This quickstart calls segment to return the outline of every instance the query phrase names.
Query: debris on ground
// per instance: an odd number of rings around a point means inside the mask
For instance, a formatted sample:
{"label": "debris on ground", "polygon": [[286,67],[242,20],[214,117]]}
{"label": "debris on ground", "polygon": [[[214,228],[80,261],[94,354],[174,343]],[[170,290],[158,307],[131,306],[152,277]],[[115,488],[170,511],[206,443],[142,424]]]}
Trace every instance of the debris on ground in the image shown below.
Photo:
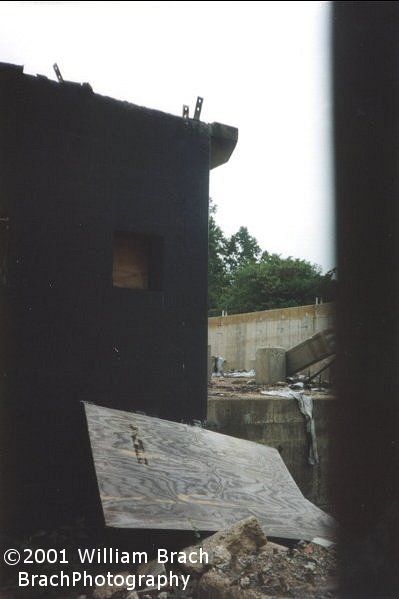
{"label": "debris on ground", "polygon": [[[250,517],[235,524],[227,530],[219,532],[199,541],[197,545],[183,549],[177,547],[180,557],[180,562],[164,566],[155,560],[135,567],[128,565],[114,569],[115,580],[139,574],[168,577],[172,573],[188,581],[185,589],[165,585],[160,589],[155,586],[129,588],[125,585],[111,583],[89,587],[61,588],[20,588],[9,579],[7,586],[0,589],[0,599],[34,599],[38,598],[65,599],[263,599],[279,597],[303,599],[334,599],[339,597],[336,576],[336,546],[319,537],[311,542],[286,540],[268,541],[256,518]],[[56,564],[48,565],[47,574],[56,573],[59,569]],[[57,541],[58,531],[52,531],[51,536],[53,546]],[[80,566],[73,562],[63,568],[77,570]],[[108,567],[104,565],[96,573],[106,576]],[[192,562],[189,555],[203,555],[202,559]],[[42,535],[43,546],[48,545],[49,536]],[[33,550],[37,544],[31,544]],[[86,566],[80,565],[82,571]]]}
{"label": "debris on ground", "polygon": [[254,599],[272,597],[294,597],[300,599],[337,598],[336,567],[336,552],[334,544],[328,548],[315,543],[302,542],[287,545],[272,542],[267,540],[256,518],[250,517],[236,524],[227,531],[219,532],[200,543],[203,550],[208,552],[210,562],[199,565],[194,569],[189,564],[180,565],[183,571],[190,572],[190,590],[184,597],[196,599]]}
{"label": "debris on ground", "polygon": [[252,369],[251,371],[234,371],[226,372],[224,377],[220,377],[212,376],[208,388],[208,395],[210,398],[245,397],[249,399],[254,398],[258,398],[262,395],[290,398],[291,400],[293,391],[303,391],[307,393],[312,393],[314,398],[330,397],[332,392],[330,383],[309,383],[308,378],[304,375],[299,375],[287,377],[286,381],[279,381],[273,384],[268,385],[264,384],[257,384],[255,378],[255,373]]}

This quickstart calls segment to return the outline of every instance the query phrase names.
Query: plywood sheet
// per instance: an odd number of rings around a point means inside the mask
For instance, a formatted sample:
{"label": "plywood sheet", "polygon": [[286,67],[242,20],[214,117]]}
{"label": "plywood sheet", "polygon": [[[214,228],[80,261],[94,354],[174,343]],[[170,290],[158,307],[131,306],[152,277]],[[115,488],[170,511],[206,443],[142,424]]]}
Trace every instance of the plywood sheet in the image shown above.
{"label": "plywood sheet", "polygon": [[305,499],[288,471],[277,450],[258,444],[199,428],[133,413],[85,404],[87,422],[98,485],[106,526],[118,528],[216,531],[226,527],[252,514],[258,518],[266,534],[270,536],[298,539],[310,539],[316,536],[330,538],[334,535],[334,523],[332,518]]}

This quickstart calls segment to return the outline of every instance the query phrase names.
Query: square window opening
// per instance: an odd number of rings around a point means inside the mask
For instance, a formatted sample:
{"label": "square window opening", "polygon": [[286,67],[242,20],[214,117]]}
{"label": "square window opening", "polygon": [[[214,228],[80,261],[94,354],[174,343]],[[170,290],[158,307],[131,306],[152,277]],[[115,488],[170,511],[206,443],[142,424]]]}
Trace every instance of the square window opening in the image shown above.
{"label": "square window opening", "polygon": [[113,287],[134,289],[141,290],[161,290],[162,286],[161,282],[162,260],[162,246],[161,239],[156,236],[123,232],[115,232],[113,242]]}

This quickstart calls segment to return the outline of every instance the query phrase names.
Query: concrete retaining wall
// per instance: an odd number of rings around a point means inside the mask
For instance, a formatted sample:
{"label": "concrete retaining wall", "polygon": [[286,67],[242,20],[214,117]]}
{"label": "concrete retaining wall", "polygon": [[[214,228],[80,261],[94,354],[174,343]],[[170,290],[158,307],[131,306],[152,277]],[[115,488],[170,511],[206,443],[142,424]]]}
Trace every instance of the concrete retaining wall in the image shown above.
{"label": "concrete retaining wall", "polygon": [[276,397],[262,397],[257,399],[239,398],[208,398],[208,427],[222,433],[253,441],[277,448],[289,470],[305,497],[323,509],[331,512],[332,508],[328,483],[328,472],[330,463],[331,431],[336,408],[336,402],[333,397],[314,399],[314,414],[319,456],[319,464],[315,466],[308,465],[308,443],[306,435],[304,418],[300,413],[296,400]]}
{"label": "concrete retaining wall", "polygon": [[226,369],[250,370],[255,367],[255,357],[257,348],[272,347],[282,347],[288,350],[318,332],[333,326],[333,306],[330,302],[326,304],[304,306],[208,318],[208,343],[211,347],[212,355],[222,356],[227,362]]}

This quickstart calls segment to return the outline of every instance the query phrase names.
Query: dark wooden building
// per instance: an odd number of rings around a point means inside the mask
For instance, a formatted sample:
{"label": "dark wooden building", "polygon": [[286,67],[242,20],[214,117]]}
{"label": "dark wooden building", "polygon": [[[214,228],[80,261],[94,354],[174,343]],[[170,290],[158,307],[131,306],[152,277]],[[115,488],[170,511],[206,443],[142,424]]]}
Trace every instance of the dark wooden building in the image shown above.
{"label": "dark wooden building", "polygon": [[90,86],[24,75],[21,67],[0,65],[0,192],[2,347],[1,351],[3,480],[4,515],[12,504],[19,516],[27,510],[30,518],[71,506],[72,513],[84,500],[85,459],[81,459],[85,433],[80,430],[82,400],[120,409],[140,411],[178,422],[206,418],[207,348],[207,238],[209,169],[227,161],[237,142],[237,129],[215,123],[210,126],[196,119],[173,116],[94,94]]}

